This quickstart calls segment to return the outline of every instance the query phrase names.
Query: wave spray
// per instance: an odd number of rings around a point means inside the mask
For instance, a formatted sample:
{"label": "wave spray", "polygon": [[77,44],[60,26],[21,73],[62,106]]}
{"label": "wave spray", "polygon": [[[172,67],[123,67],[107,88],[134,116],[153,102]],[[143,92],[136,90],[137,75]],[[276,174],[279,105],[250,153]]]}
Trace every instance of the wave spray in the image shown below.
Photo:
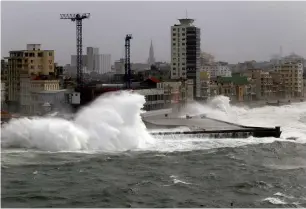
{"label": "wave spray", "polygon": [[43,118],[39,117],[31,119],[29,118],[13,119],[2,128],[2,147],[7,147],[36,149],[46,151],[103,151],[107,152],[122,151],[143,148],[149,144],[154,143],[154,139],[148,133],[145,126],[142,121],[140,114],[145,101],[144,97],[140,95],[126,92],[106,94],[98,98],[88,106],[80,110],[75,116],[74,120],[69,121],[64,119],[47,117]]}

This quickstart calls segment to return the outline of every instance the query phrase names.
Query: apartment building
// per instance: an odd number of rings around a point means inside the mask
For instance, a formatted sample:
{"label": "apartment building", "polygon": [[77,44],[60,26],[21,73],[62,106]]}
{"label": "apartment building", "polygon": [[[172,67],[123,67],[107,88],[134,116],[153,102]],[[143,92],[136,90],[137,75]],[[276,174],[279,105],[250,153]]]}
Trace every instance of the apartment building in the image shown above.
{"label": "apartment building", "polygon": [[200,74],[201,93],[200,94],[201,100],[208,101],[206,100],[210,98],[210,73],[206,71],[203,69],[201,69]]}
{"label": "apartment building", "polygon": [[27,44],[26,50],[15,50],[9,52],[10,56],[5,59],[8,59],[7,87],[8,99],[8,104],[13,111],[18,111],[20,102],[20,92],[21,88],[20,83],[20,74],[37,75],[45,75],[54,74],[54,50],[41,50],[41,44]]}
{"label": "apartment building", "polygon": [[284,89],[286,98],[293,98],[302,97],[303,95],[303,63],[297,62],[287,62],[278,65],[274,65],[272,68],[273,71],[280,73],[284,84]]}
{"label": "apartment building", "polygon": [[270,72],[266,72],[261,69],[250,69],[243,73],[242,72],[243,75],[248,77],[253,80],[251,82],[255,84],[256,88],[255,89],[256,99],[269,99],[274,96],[273,95],[272,86],[273,88],[273,81],[272,76],[268,73]]}
{"label": "apartment building", "polygon": [[206,71],[210,73],[211,78],[224,77],[230,77],[232,76],[232,72],[228,64],[229,63],[223,62],[215,62],[217,63],[212,63],[204,65],[202,68],[203,71]]}
{"label": "apartment building", "polygon": [[193,93],[194,97],[200,97],[200,83],[199,78],[197,73],[200,69],[200,52],[201,54],[200,45],[201,40],[200,35],[200,28],[193,25],[194,19],[185,18],[187,19],[179,19],[180,24],[176,24],[173,26],[171,26],[171,79],[181,79],[179,78],[188,79],[192,79],[194,84]]}

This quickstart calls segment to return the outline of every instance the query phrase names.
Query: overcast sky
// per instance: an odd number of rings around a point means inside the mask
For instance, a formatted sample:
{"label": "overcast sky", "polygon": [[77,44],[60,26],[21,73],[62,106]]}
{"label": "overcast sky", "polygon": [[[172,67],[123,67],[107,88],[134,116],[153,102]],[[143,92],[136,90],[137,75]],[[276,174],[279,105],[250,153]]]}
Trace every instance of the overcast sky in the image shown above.
{"label": "overcast sky", "polygon": [[189,18],[195,18],[195,25],[201,28],[201,50],[211,53],[219,60],[235,63],[253,59],[258,61],[269,60],[273,54],[278,54],[282,45],[284,55],[294,52],[306,58],[306,2],[189,2],[78,2],[34,2],[1,2],[1,14],[2,18],[1,31],[1,49],[2,57],[8,55],[8,51],[13,50],[25,49],[27,43],[41,43],[43,49],[52,49],[56,51],[56,62],[63,64],[70,64],[70,55],[76,53],[76,39],[75,24],[68,20],[59,20],[59,13],[91,12],[91,18],[83,21],[83,43],[84,47],[90,46],[99,47],[101,53],[108,53],[112,55],[112,61],[116,60],[124,55],[124,36],[129,33],[134,34],[131,43],[131,58],[133,62],[144,62],[148,59],[150,41],[153,40],[155,56],[158,61],[170,61],[170,29],[171,25],[178,23],[177,18],[185,18],[187,9]]}

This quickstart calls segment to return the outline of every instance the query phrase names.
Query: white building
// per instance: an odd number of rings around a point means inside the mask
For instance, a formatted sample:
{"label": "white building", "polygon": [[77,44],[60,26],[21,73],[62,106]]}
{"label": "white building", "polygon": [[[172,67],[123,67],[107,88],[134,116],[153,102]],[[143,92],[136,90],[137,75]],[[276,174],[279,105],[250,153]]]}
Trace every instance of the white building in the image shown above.
{"label": "white building", "polygon": [[231,77],[232,75],[231,69],[230,68],[227,64],[227,63],[220,62],[212,64],[203,66],[201,70],[204,71],[209,72],[211,78],[222,77]]}
{"label": "white building", "polygon": [[192,79],[195,85],[194,88],[194,93],[195,97],[200,97],[200,92],[199,79],[197,79],[198,74],[197,72],[200,68],[200,52],[201,54],[200,45],[201,40],[200,37],[200,28],[193,25],[194,20],[186,18],[187,19],[179,19],[180,23],[175,25],[171,27],[171,79],[176,79],[183,78]]}

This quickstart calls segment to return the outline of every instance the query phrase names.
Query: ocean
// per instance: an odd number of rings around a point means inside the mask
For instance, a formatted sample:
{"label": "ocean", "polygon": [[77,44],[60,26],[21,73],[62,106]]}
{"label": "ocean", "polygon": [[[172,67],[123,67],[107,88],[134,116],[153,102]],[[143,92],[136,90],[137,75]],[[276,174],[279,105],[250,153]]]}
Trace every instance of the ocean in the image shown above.
{"label": "ocean", "polygon": [[99,98],[92,104],[78,113],[74,121],[69,121],[57,118],[41,118],[13,120],[1,129],[1,207],[228,207],[280,207],[293,208],[306,207],[306,103],[298,103],[277,107],[270,106],[253,108],[231,106],[227,97],[219,96],[206,105],[196,104],[191,105],[183,112],[190,114],[207,114],[208,116],[245,125],[264,126],[280,126],[283,132],[281,138],[210,139],[167,136],[169,137],[152,138],[141,121],[140,112],[145,99],[141,96],[124,93],[118,95],[110,95]]}

